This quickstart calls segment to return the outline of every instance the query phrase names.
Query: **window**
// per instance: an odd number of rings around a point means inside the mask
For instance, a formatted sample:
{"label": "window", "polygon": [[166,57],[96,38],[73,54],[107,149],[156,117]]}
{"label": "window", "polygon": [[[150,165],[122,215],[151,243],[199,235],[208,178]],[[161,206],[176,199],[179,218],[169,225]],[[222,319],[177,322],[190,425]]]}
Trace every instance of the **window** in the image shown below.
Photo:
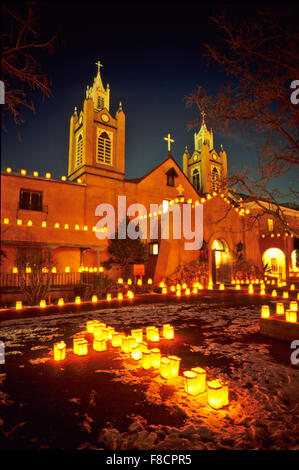
{"label": "window", "polygon": [[150,243],[149,246],[149,254],[153,256],[154,256],[158,255],[159,251],[159,244],[157,243]]}
{"label": "window", "polygon": [[101,132],[98,137],[97,148],[97,162],[99,163],[103,163],[108,165],[112,165],[112,143],[110,138],[107,132]]}
{"label": "window", "polygon": [[174,168],[170,168],[166,173],[167,177],[167,185],[170,186],[175,186],[175,177],[178,177],[178,175]]}
{"label": "window", "polygon": [[104,108],[104,98],[100,96],[98,98],[98,103],[97,108],[100,110]]}
{"label": "window", "polygon": [[192,174],[192,183],[196,190],[199,191],[200,189],[200,175],[198,169],[195,169]]}
{"label": "window", "polygon": [[268,229],[269,231],[273,231],[274,224],[273,223],[273,219],[270,219],[269,217],[268,222]]}
{"label": "window", "polygon": [[219,172],[217,168],[217,167],[214,166],[212,169],[212,189],[213,191],[217,191],[219,188]]}
{"label": "window", "polygon": [[41,211],[43,210],[42,203],[42,197],[43,193],[41,192],[32,191],[23,189],[21,189],[20,192],[19,207],[20,209],[37,211]]}
{"label": "window", "polygon": [[76,155],[76,167],[82,165],[83,146],[83,139],[82,134],[80,134],[77,140]]}

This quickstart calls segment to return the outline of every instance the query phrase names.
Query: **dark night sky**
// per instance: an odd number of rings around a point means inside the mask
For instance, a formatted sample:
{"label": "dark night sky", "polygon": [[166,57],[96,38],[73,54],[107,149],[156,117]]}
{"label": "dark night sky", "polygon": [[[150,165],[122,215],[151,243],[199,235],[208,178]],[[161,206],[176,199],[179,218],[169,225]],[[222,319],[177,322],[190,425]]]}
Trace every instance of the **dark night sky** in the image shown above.
{"label": "dark night sky", "polygon": [[[25,167],[30,172],[35,169],[41,172],[50,171],[56,178],[67,173],[69,129],[69,119],[75,106],[82,108],[87,84],[91,85],[97,69],[95,62],[99,59],[104,66],[101,70],[104,85],[110,83],[110,112],[114,116],[120,100],[126,115],[126,178],[140,177],[162,161],[167,156],[167,143],[162,139],[169,131],[175,140],[172,149],[173,155],[181,167],[183,150],[187,144],[190,154],[194,148],[193,131],[186,131],[186,124],[194,119],[198,112],[196,108],[187,108],[183,98],[200,84],[213,94],[228,79],[220,68],[208,65],[207,59],[202,56],[204,42],[214,41],[218,33],[210,18],[224,9],[228,14],[243,18],[251,18],[255,16],[258,7],[253,4],[249,7],[228,3],[222,5],[212,2],[205,6],[200,2],[160,3],[149,2],[129,3],[106,2],[84,3],[39,4],[37,10],[41,23],[42,37],[46,39],[58,31],[59,40],[53,54],[49,56],[45,53],[42,59],[43,69],[52,79],[52,89],[54,97],[42,103],[40,95],[35,94],[36,114],[25,112],[25,122],[21,127],[22,141],[18,140],[17,130],[11,119],[6,125],[8,133],[2,133],[2,169],[10,165],[14,171]],[[226,138],[219,132],[213,134],[216,150],[223,144],[227,152],[229,169],[247,164],[256,165],[256,151],[245,138],[235,135]],[[286,176],[274,184],[287,188],[291,176]]]}

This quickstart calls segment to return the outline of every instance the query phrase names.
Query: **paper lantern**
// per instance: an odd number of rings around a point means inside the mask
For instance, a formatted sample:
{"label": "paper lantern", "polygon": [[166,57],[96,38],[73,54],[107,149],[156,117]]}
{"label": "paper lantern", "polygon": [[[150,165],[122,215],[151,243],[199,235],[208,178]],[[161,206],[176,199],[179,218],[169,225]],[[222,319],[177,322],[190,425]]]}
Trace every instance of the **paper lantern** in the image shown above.
{"label": "paper lantern", "polygon": [[186,288],[185,293],[185,295],[190,295],[190,289],[188,288]]}
{"label": "paper lantern", "polygon": [[171,361],[166,357],[162,357],[160,361],[160,374],[162,378],[168,379],[171,375],[171,365],[170,367]]}
{"label": "paper lantern", "polygon": [[[106,340],[107,340],[111,339],[111,333],[108,326],[107,328],[106,325],[98,322],[94,322],[92,330],[93,335],[99,338],[103,338]],[[104,335],[104,331],[105,329],[105,333]]]}
{"label": "paper lantern", "polygon": [[142,351],[142,355],[141,364],[143,368],[143,369],[147,370],[151,368],[151,351],[147,349],[147,350]]}
{"label": "paper lantern", "polygon": [[284,304],[282,303],[276,303],[276,315],[284,315]]}
{"label": "paper lantern", "polygon": [[194,287],[192,291],[193,294],[197,294],[198,292],[198,291],[197,287]]}
{"label": "paper lantern", "polygon": [[183,283],[182,285],[182,289],[184,289],[184,291],[187,287],[186,283]]}
{"label": "paper lantern", "polygon": [[121,347],[122,341],[122,334],[121,334],[117,332],[113,332],[111,338],[111,343],[112,347]]}
{"label": "paper lantern", "polygon": [[163,325],[163,329],[162,332],[164,338],[167,339],[173,339],[174,337],[174,329],[172,325],[166,324],[167,325]]}
{"label": "paper lantern", "polygon": [[153,327],[153,328],[149,330],[149,335],[147,337],[148,340],[154,342],[158,342],[160,340],[159,331],[156,327]]}
{"label": "paper lantern", "polygon": [[87,355],[88,351],[88,345],[87,340],[81,337],[77,337],[79,338],[74,338],[73,343],[73,353],[80,356]]}
{"label": "paper lantern", "polygon": [[181,290],[181,285],[178,283],[176,286],[176,290]]}
{"label": "paper lantern", "polygon": [[142,357],[142,352],[140,346],[137,344],[131,348],[131,358],[137,361],[138,359],[139,361]]}
{"label": "paper lantern", "polygon": [[284,291],[283,294],[283,298],[288,298],[288,296],[289,296],[287,291]]}
{"label": "paper lantern", "polygon": [[112,338],[112,332],[110,332],[109,327],[106,327],[106,326],[101,329],[101,335],[107,342],[110,338],[110,335]]}
{"label": "paper lantern", "polygon": [[123,283],[123,279],[122,278],[118,278],[118,283],[121,284]]}
{"label": "paper lantern", "polygon": [[176,289],[174,285],[173,284],[170,288],[171,293],[172,292],[175,292]]}
{"label": "paper lantern", "polygon": [[26,273],[28,273],[28,274],[32,272],[31,267],[26,267]]}
{"label": "paper lantern", "polygon": [[270,309],[268,305],[263,305],[261,308],[261,318],[269,318],[270,316]]}
{"label": "paper lantern", "polygon": [[206,388],[206,370],[200,367],[196,367],[191,369],[192,372],[196,372],[198,374],[199,378],[199,393],[201,393],[205,392]]}
{"label": "paper lantern", "polygon": [[165,287],[165,283],[162,281],[161,281],[158,286],[161,288]]}
{"label": "paper lantern", "polygon": [[223,283],[222,282],[219,286],[219,290],[225,290],[225,287]]}
{"label": "paper lantern", "polygon": [[289,305],[289,309],[293,311],[297,311],[296,312],[298,311],[298,305],[296,301],[291,301]]}
{"label": "paper lantern", "polygon": [[122,338],[121,351],[125,353],[130,353],[131,349],[131,336],[126,336]]}
{"label": "paper lantern", "polygon": [[225,402],[226,402],[226,392],[224,387],[222,383],[218,380],[212,380],[214,381],[210,381],[207,383],[208,393],[208,403],[211,407],[215,409],[219,409],[223,407]]}
{"label": "paper lantern", "polygon": [[167,289],[168,288],[164,287],[162,289],[162,294],[167,294]]}
{"label": "paper lantern", "polygon": [[179,369],[181,358],[177,357],[178,356],[170,355],[172,356],[168,356],[168,358],[170,361],[170,371],[171,377],[177,377],[179,373]]}
{"label": "paper lantern", "polygon": [[93,345],[93,349],[97,351],[102,351],[106,350],[106,340],[103,338],[102,338],[95,336],[94,338]]}
{"label": "paper lantern", "polygon": [[177,290],[176,292],[176,296],[180,297],[181,295],[181,290]]}
{"label": "paper lantern", "polygon": [[9,218],[4,218],[4,222],[3,220],[4,224],[9,224]]}
{"label": "paper lantern", "polygon": [[248,292],[249,294],[253,294],[254,293],[254,289],[253,284],[250,284],[248,288]]}
{"label": "paper lantern", "polygon": [[265,290],[266,289],[262,288],[260,290],[260,295],[265,295]]}
{"label": "paper lantern", "polygon": [[142,279],[138,279],[137,281],[137,285],[141,286],[142,284]]}
{"label": "paper lantern", "polygon": [[16,301],[16,310],[18,310],[22,309],[22,301]]}
{"label": "paper lantern", "polygon": [[58,301],[58,306],[63,306],[64,304],[64,299],[63,298],[59,298]]}
{"label": "paper lantern", "polygon": [[65,359],[66,355],[66,345],[64,341],[60,341],[62,342],[55,343],[54,346],[54,360],[56,361],[60,361]]}
{"label": "paper lantern", "polygon": [[184,377],[185,381],[185,391],[190,395],[195,396],[201,393],[205,392],[206,386],[206,372],[205,370],[198,367],[199,368],[193,368],[192,370],[183,372]]}
{"label": "paper lantern", "polygon": [[107,294],[106,299],[107,301],[111,301],[112,299],[111,294]]}
{"label": "paper lantern", "polygon": [[213,283],[211,282],[209,282],[208,286],[208,290],[212,290],[213,288]]}
{"label": "paper lantern", "polygon": [[276,290],[272,290],[271,296],[273,297],[277,297],[277,291]]}
{"label": "paper lantern", "polygon": [[152,326],[148,326],[147,328],[146,326],[146,336],[149,341],[150,338],[151,330],[155,329],[157,327]]}
{"label": "paper lantern", "polygon": [[42,299],[40,302],[40,308],[45,308],[46,306],[46,300]]}
{"label": "paper lantern", "polygon": [[297,311],[295,311],[288,309],[285,313],[285,318],[287,322],[296,323],[297,321]]}
{"label": "paper lantern", "polygon": [[128,291],[127,293],[127,297],[130,299],[133,299],[134,297],[134,293],[132,291]]}
{"label": "paper lantern", "polygon": [[93,333],[94,323],[94,321],[92,320],[88,321],[87,321],[86,325],[87,331],[89,333]]}
{"label": "paper lantern", "polygon": [[129,278],[127,281],[127,284],[130,285],[132,284],[132,279]]}
{"label": "paper lantern", "polygon": [[143,340],[143,330],[141,329],[134,329],[132,330],[131,331],[131,336],[135,338],[138,343],[142,342]]}
{"label": "paper lantern", "polygon": [[292,284],[291,283],[290,290],[295,290],[295,286],[296,285]]}
{"label": "paper lantern", "polygon": [[147,282],[148,282],[148,285],[152,285],[152,280],[150,277]]}
{"label": "paper lantern", "polygon": [[235,287],[236,290],[240,290],[240,284],[236,284]]}
{"label": "paper lantern", "polygon": [[160,367],[160,363],[161,357],[160,349],[156,348],[152,348],[154,349],[151,349],[151,366],[154,368],[158,368]]}
{"label": "paper lantern", "polygon": [[81,300],[80,296],[77,296],[75,299],[75,303],[77,304],[81,304]]}
{"label": "paper lantern", "polygon": [[117,296],[118,300],[123,300],[123,294],[122,293],[118,293],[118,298]]}
{"label": "paper lantern", "polygon": [[97,295],[93,295],[92,297],[92,301],[93,303],[97,303],[98,301],[98,299]]}

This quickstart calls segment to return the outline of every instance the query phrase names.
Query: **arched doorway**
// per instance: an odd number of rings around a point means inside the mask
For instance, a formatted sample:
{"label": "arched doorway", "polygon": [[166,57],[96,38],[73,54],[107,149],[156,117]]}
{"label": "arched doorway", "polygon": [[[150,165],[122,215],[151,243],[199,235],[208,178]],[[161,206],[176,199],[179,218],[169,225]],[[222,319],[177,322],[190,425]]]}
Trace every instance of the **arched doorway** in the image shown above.
{"label": "arched doorway", "polygon": [[282,250],[277,248],[270,248],[263,253],[262,259],[264,267],[267,269],[266,273],[271,276],[276,277],[280,279],[285,279],[286,275],[285,262],[285,256]]}
{"label": "arched doorway", "polygon": [[212,277],[213,283],[231,283],[231,262],[228,244],[227,244],[225,240],[221,239],[217,239],[213,241],[212,248]]}

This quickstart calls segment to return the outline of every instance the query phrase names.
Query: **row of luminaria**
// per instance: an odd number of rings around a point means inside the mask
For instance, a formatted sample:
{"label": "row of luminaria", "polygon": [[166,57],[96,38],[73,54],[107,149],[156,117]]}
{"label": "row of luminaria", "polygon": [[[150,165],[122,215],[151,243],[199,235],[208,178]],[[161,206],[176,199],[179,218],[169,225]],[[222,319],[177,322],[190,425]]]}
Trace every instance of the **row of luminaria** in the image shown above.
{"label": "row of luminaria", "polygon": [[[148,326],[145,330],[147,343],[144,339],[144,332],[142,328],[136,329],[132,329],[130,335],[118,332],[114,328],[103,323],[97,320],[89,320],[86,325],[86,331],[73,338],[73,353],[79,356],[86,356],[88,353],[88,343],[84,333],[93,334],[93,349],[99,352],[106,351],[108,341],[113,348],[120,348],[121,352],[128,355],[135,361],[139,363],[144,370],[148,370],[152,368],[159,370],[162,378],[168,380],[179,376],[181,358],[174,355],[162,356],[159,348],[155,347],[150,349],[148,342],[157,343],[160,341],[161,335],[165,340],[170,340],[174,339],[174,327],[169,324],[164,324],[161,332],[156,326]],[[195,367],[191,369],[183,372],[185,390],[188,395],[195,396],[207,392],[207,401],[210,406],[215,409],[219,409],[229,404],[229,398],[228,383],[220,379],[206,381],[206,371],[200,367]],[[54,344],[54,361],[61,361],[65,359],[66,355],[66,345],[64,341]]]}

